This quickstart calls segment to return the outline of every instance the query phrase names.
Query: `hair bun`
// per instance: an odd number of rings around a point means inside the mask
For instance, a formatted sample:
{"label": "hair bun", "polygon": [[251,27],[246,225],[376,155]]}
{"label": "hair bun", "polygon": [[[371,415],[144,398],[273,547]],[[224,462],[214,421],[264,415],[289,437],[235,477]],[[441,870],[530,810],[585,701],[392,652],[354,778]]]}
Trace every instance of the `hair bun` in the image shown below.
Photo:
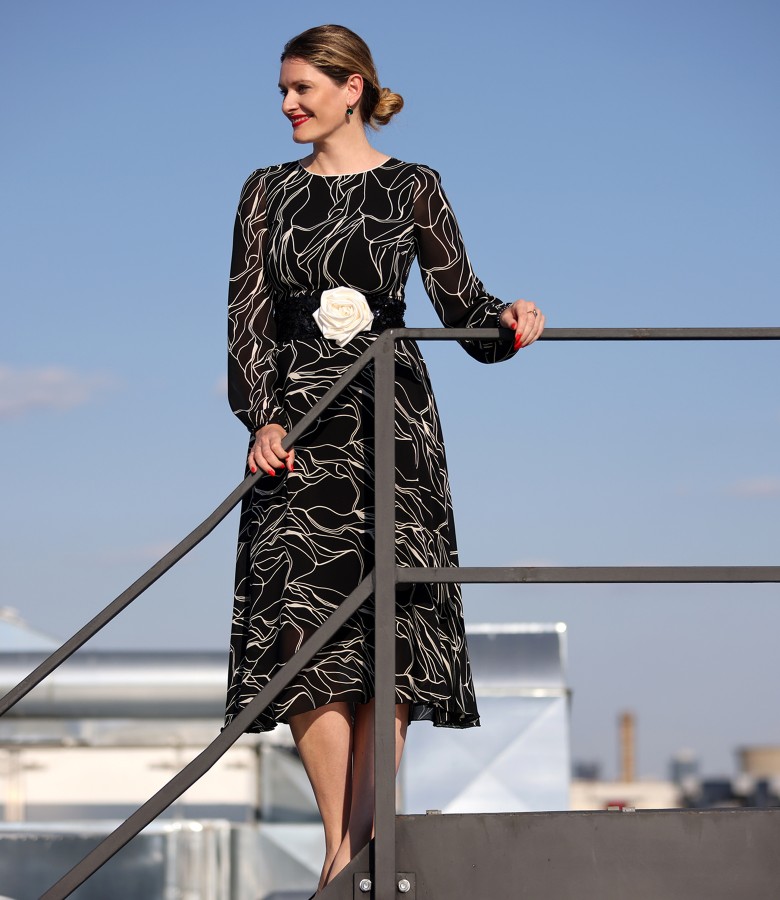
{"label": "hair bun", "polygon": [[385,87],[379,89],[379,95],[371,115],[371,123],[374,127],[386,125],[394,115],[398,113],[403,107],[404,101],[401,95],[394,92]]}

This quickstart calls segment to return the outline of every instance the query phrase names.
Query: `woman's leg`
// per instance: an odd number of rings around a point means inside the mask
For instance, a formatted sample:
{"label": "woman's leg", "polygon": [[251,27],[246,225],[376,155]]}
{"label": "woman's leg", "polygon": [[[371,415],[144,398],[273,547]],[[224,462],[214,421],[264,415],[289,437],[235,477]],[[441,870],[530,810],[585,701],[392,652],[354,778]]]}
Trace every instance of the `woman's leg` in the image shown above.
{"label": "woman's leg", "polygon": [[326,854],[318,889],[324,885],[327,874],[346,835],[352,798],[352,764],[353,724],[352,711],[349,704],[340,702],[327,705],[314,710],[290,717],[289,724],[300,756],[313,789],[325,832]]}
{"label": "woman's leg", "polygon": [[[353,741],[352,795],[347,831],[336,854],[326,880],[332,880],[370,839],[373,833],[374,823],[374,700],[368,703],[356,705]],[[396,743],[395,768],[397,774],[403,751],[409,717],[409,704],[396,705],[395,724]]]}

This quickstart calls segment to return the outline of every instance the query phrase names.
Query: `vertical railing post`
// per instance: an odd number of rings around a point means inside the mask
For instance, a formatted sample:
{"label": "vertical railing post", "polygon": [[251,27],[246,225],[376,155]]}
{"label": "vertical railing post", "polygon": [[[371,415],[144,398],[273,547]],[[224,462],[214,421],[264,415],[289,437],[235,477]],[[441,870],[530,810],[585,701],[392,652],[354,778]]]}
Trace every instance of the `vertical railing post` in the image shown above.
{"label": "vertical railing post", "polygon": [[385,331],[376,341],[374,385],[375,391],[375,741],[375,838],[373,900],[393,900],[395,896],[395,598],[396,587],[395,542],[395,342],[392,331]]}

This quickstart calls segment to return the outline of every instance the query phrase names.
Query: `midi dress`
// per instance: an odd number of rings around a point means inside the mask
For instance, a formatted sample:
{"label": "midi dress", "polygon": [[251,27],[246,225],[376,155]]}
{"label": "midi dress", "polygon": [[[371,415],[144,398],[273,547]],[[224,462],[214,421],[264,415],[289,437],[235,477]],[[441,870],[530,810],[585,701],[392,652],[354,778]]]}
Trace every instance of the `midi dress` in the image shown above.
{"label": "midi dress", "polygon": [[[243,186],[236,216],[229,291],[228,394],[232,410],[251,432],[271,422],[290,430],[385,328],[404,325],[404,287],[416,257],[426,292],[445,327],[495,327],[504,303],[487,293],[471,267],[454,214],[433,168],[394,159],[357,174],[325,176],[309,172],[297,161],[255,170]],[[226,710],[227,724],[373,569],[373,370],[370,364],[296,442],[294,471],[261,476],[241,505]],[[414,340],[396,341],[395,429],[396,441],[396,562],[402,566],[457,566],[457,551],[444,444],[437,409],[426,367]],[[396,595],[396,703],[410,703],[410,720],[431,720],[434,725],[464,728],[480,724],[466,643],[459,584],[400,585]],[[365,703],[374,696],[373,641],[373,596],[249,728],[250,732],[267,731],[294,715],[334,702]],[[313,316],[323,289],[350,287],[364,294],[375,317],[370,331],[359,333],[343,347],[323,336]],[[461,341],[467,352],[481,362],[496,362],[514,355],[512,339],[497,341]]]}

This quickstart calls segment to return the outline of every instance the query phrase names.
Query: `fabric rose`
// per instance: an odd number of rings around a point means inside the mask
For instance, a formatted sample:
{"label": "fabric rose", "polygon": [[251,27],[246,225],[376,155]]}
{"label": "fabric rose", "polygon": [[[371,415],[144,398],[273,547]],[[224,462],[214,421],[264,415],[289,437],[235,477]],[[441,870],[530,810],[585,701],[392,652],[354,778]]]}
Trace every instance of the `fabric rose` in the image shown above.
{"label": "fabric rose", "polygon": [[320,307],[313,312],[313,316],[324,337],[333,340],[341,347],[345,346],[358,332],[370,330],[374,316],[363,294],[354,289],[342,286],[323,291],[321,295]]}

